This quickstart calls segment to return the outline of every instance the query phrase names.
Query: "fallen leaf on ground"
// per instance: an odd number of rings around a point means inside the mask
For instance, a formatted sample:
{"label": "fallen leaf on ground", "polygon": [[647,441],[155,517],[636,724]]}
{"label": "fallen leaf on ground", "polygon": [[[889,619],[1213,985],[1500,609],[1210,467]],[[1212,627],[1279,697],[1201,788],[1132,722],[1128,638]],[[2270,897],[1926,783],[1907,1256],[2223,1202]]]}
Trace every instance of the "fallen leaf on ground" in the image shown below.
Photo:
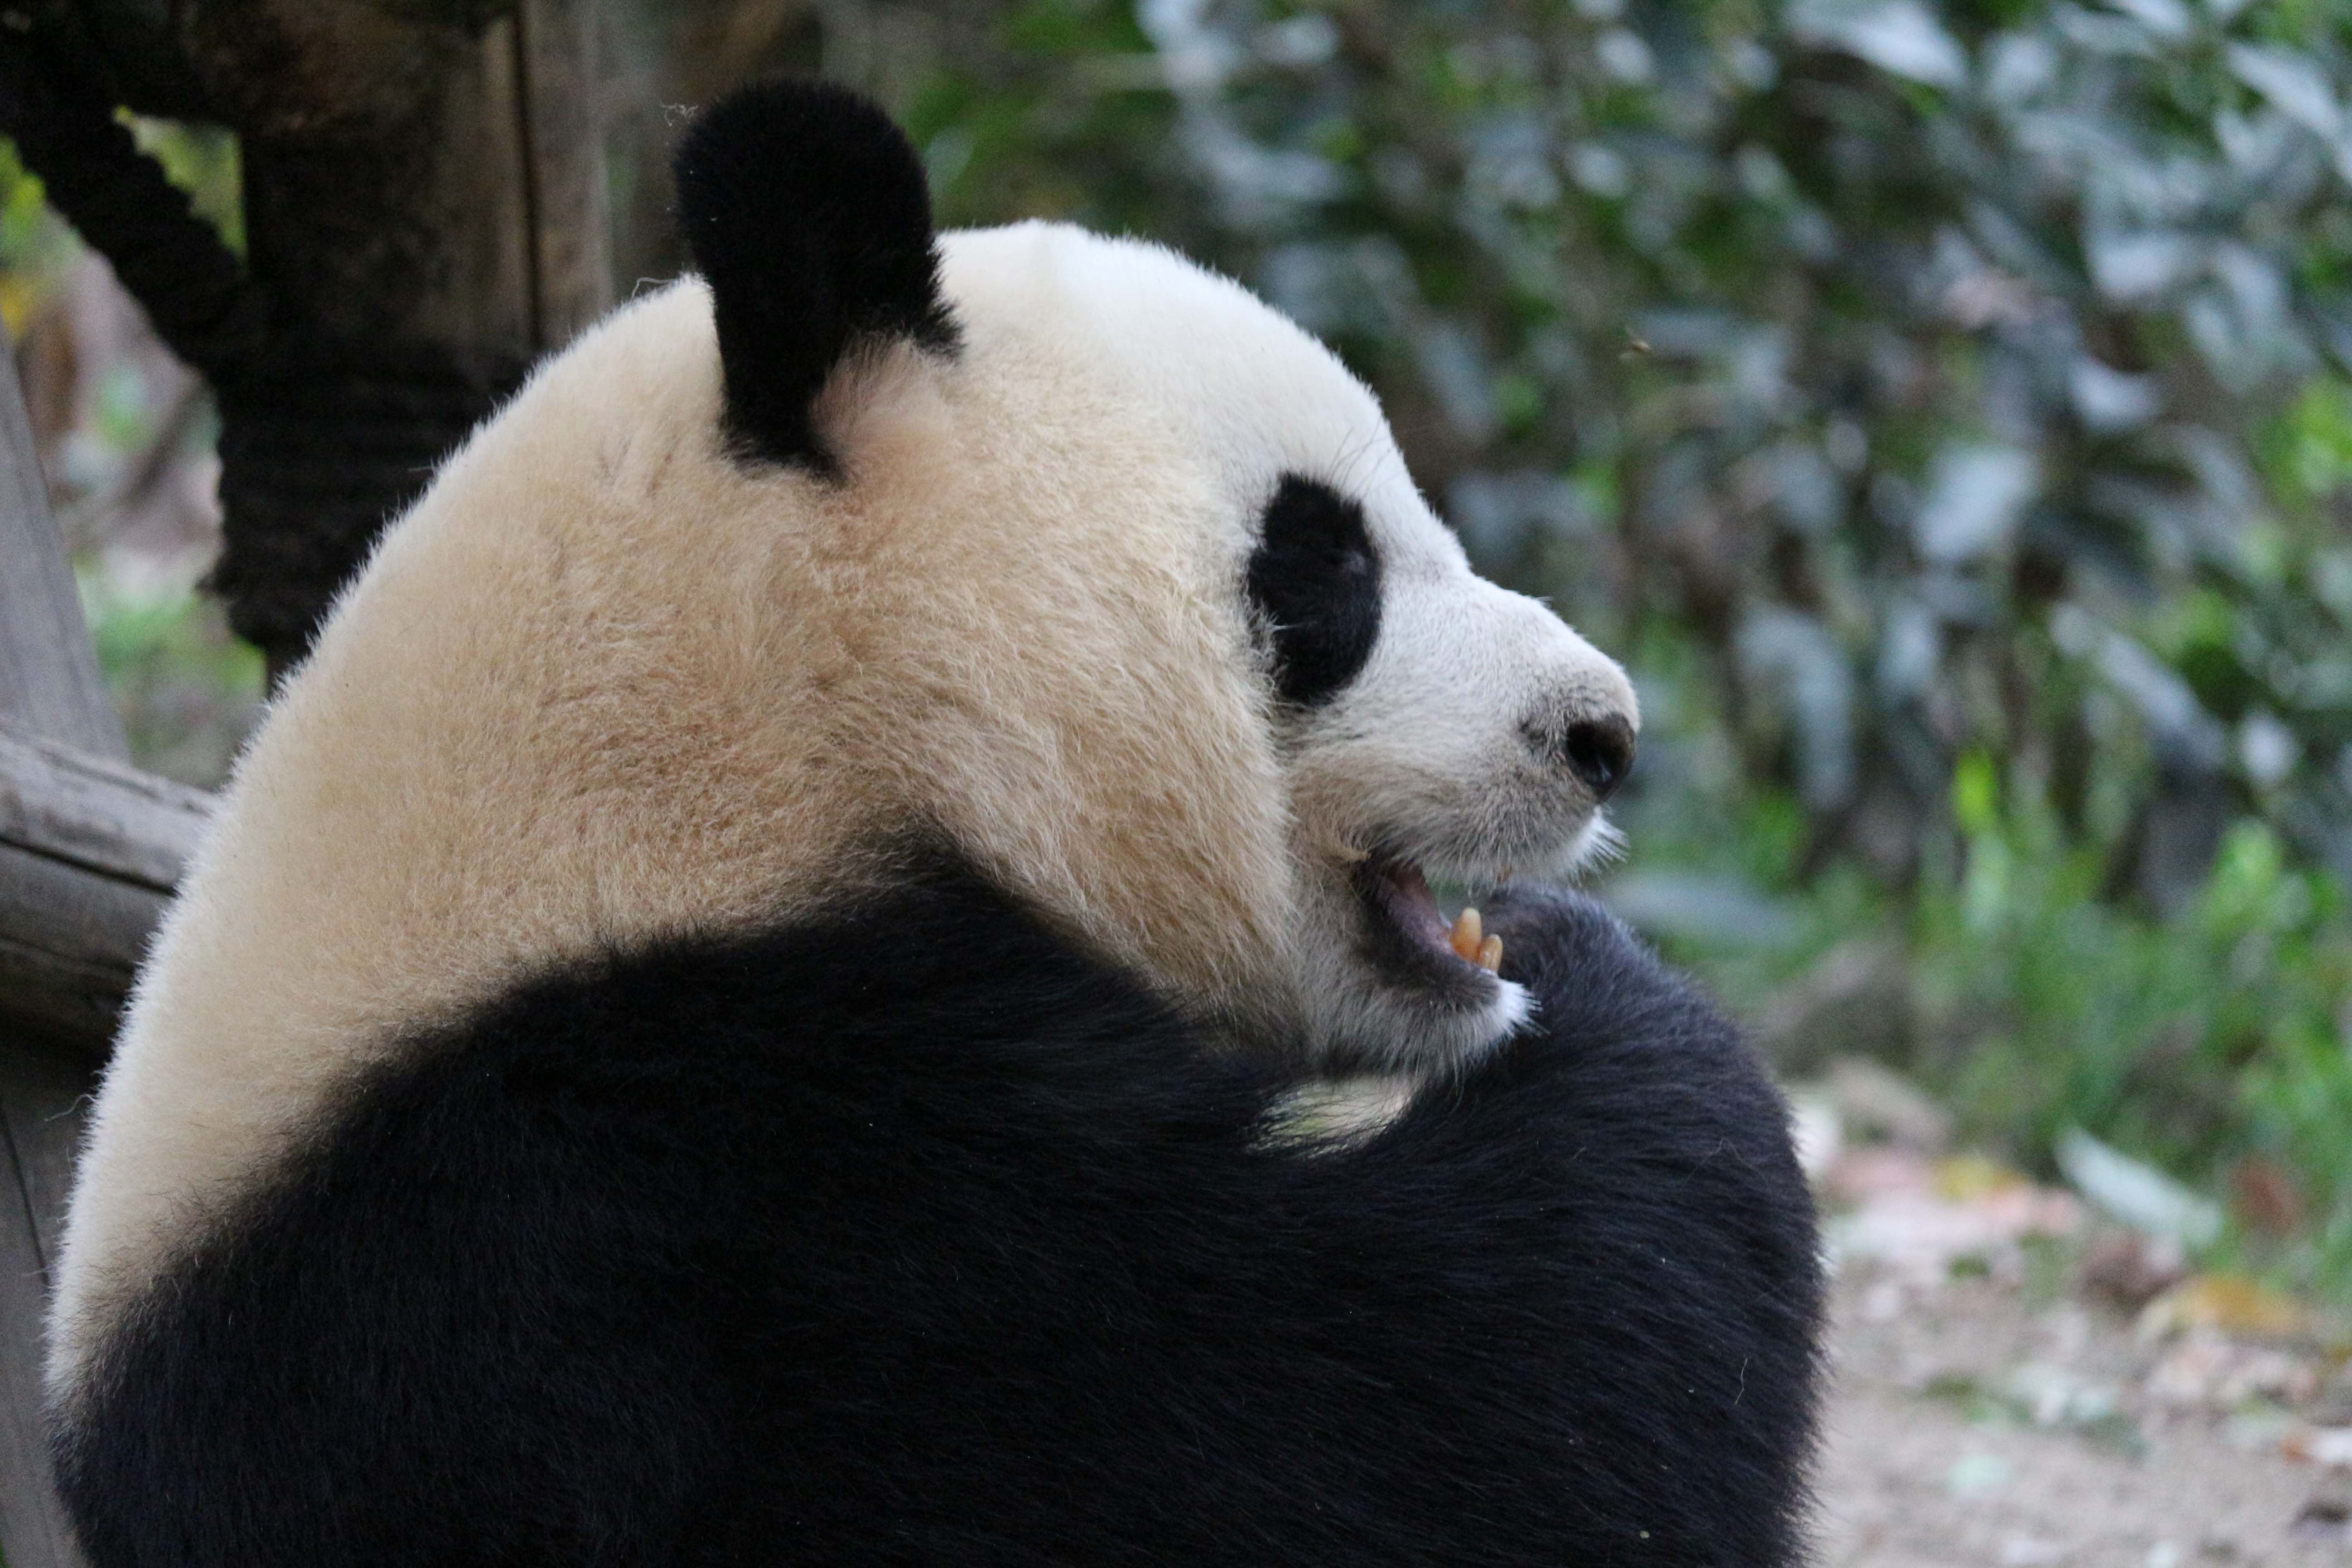
{"label": "fallen leaf on ground", "polygon": [[2310,1361],[2273,1348],[2235,1342],[2210,1327],[2189,1330],[2161,1358],[2147,1375],[2146,1390],[2151,1399],[2172,1407],[2230,1411],[2256,1399],[2296,1405],[2311,1399],[2319,1387],[2319,1371]]}
{"label": "fallen leaf on ground", "polygon": [[2326,1427],[2300,1426],[2288,1433],[2281,1441],[2281,1451],[2290,1458],[2331,1468],[2352,1468],[2352,1426]]}
{"label": "fallen leaf on ground", "polygon": [[2116,1228],[2095,1239],[2083,1255],[2078,1272],[2083,1290],[2136,1313],[2161,1292],[2179,1283],[2188,1274],[2185,1254],[2178,1243],[2161,1240],[2127,1228]]}
{"label": "fallen leaf on ground", "polygon": [[1950,1201],[1965,1203],[2031,1184],[2026,1177],[2016,1170],[1980,1153],[1962,1153],[1937,1161],[1934,1168],[1935,1188],[1937,1195]]}
{"label": "fallen leaf on ground", "polygon": [[2112,1147],[2077,1127],[2062,1135],[2054,1151],[2060,1167],[2077,1190],[2111,1216],[2151,1235],[2195,1248],[2210,1244],[2219,1237],[2221,1226],[2221,1208],[2158,1170]]}
{"label": "fallen leaf on ground", "polygon": [[2152,1342],[2195,1329],[2209,1329],[2227,1335],[2269,1339],[2291,1339],[2307,1335],[2313,1325],[2311,1315],[2300,1303],[2244,1276],[2223,1273],[2196,1274],[2160,1294],[2143,1310],[2137,1329],[2142,1342]]}

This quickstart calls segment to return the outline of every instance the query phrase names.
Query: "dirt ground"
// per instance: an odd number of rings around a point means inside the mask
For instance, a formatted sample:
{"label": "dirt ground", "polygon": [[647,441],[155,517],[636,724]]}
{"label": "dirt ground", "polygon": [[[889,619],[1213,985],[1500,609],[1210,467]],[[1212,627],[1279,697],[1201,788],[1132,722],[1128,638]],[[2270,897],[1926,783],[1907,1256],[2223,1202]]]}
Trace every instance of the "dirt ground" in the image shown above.
{"label": "dirt ground", "polygon": [[1818,1534],[1822,1568],[2189,1568],[2352,1563],[2352,1471],[2287,1457],[2294,1433],[2327,1411],[2231,1399],[2235,1410],[2168,1405],[2149,1385],[2184,1358],[2183,1347],[2142,1344],[2124,1314],[2065,1298],[2034,1308],[2018,1287],[1979,1279],[1890,1298],[1877,1269],[1855,1268],[1839,1285]]}
{"label": "dirt ground", "polygon": [[1823,1568],[2296,1568],[2352,1564],[2352,1322],[2342,1306],[2297,1300],[2259,1279],[2197,1267],[2192,1230],[2221,1224],[2197,1195],[2079,1132],[2058,1153],[2068,1184],[2046,1185],[1981,1154],[1953,1151],[1948,1119],[1914,1089],[1880,1067],[1848,1060],[1811,1084],[1794,1086],[1801,1153],[1820,1194],[1834,1282],[1824,1447],[1817,1477],[1816,1562]]}

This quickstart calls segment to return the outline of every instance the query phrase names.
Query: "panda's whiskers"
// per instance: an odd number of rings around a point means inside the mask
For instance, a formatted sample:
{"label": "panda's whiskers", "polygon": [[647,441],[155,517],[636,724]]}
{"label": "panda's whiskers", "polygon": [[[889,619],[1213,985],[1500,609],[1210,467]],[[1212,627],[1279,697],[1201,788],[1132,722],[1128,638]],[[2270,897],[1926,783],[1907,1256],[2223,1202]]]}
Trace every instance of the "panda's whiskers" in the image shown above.
{"label": "panda's whiskers", "polygon": [[1371,432],[1361,432],[1343,442],[1328,468],[1330,486],[1343,494],[1352,493],[1359,468],[1376,454],[1380,446],[1378,434]]}
{"label": "panda's whiskers", "polygon": [[1623,832],[1605,816],[1596,813],[1570,851],[1570,874],[1580,875],[1611,865],[1622,858],[1627,852],[1628,841]]}

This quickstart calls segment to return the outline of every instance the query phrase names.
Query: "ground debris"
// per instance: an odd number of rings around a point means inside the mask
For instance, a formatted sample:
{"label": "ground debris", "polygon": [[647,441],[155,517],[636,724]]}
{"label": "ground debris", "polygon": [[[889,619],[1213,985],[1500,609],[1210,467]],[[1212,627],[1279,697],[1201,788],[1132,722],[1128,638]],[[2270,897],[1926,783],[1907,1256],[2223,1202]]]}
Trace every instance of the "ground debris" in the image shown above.
{"label": "ground debris", "polygon": [[[2198,1220],[2160,1189],[2136,1187],[2127,1169],[2091,1157],[2095,1178],[2125,1177],[2120,1191],[2089,1202],[1979,1154],[1943,1152],[1921,1119],[1895,1139],[1882,1110],[1869,1138],[1851,1142],[1833,1079],[1801,1090],[1837,1278],[1820,1528],[1823,1568],[2258,1568],[2352,1563],[2352,1376],[2339,1331],[2305,1304],[2234,1274],[2192,1271],[2179,1235],[2159,1236],[2116,1223],[2114,1203]],[[1865,1092],[1879,1105],[1902,1102],[1874,1080]]]}

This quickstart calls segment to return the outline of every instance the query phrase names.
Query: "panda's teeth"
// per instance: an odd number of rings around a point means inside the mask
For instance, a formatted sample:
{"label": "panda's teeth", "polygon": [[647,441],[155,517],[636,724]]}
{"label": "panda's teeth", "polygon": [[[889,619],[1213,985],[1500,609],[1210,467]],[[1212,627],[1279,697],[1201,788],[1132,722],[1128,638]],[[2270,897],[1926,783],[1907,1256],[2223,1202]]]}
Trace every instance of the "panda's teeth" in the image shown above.
{"label": "panda's teeth", "polygon": [[1475,962],[1490,973],[1498,973],[1502,955],[1503,944],[1499,935],[1490,935],[1485,938],[1478,950]]}
{"label": "panda's teeth", "polygon": [[1466,963],[1482,963],[1486,940],[1479,912],[1475,908],[1465,907],[1448,934],[1449,943],[1455,954]]}

